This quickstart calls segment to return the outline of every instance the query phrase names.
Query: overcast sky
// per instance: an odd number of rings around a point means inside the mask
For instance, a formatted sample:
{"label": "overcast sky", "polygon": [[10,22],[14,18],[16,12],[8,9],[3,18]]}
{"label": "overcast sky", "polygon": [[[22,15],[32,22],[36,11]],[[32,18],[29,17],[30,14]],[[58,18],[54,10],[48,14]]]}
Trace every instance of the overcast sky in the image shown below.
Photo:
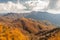
{"label": "overcast sky", "polygon": [[37,11],[43,11],[44,12],[45,11],[51,13],[57,14],[60,13],[60,0],[19,0],[19,4],[17,0],[0,0],[0,13],[7,12],[24,12]]}

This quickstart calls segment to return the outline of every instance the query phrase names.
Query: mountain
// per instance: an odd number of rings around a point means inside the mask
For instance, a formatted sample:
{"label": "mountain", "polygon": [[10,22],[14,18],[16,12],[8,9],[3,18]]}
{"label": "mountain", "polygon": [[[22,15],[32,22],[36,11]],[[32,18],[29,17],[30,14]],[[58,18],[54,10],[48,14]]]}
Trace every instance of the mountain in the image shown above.
{"label": "mountain", "polygon": [[31,14],[25,17],[30,18],[32,18],[38,20],[45,20],[49,21],[54,24],[59,25],[60,25],[60,17],[59,19],[60,15],[60,14],[53,14],[46,12],[31,12]]}
{"label": "mountain", "polygon": [[59,16],[58,15],[60,14],[53,14],[46,12],[31,12],[31,14],[25,17],[30,18],[32,18],[38,20],[46,20],[52,22],[54,24],[60,24],[59,20],[60,20]]}
{"label": "mountain", "polygon": [[59,25],[60,25],[60,17],[59,19],[60,15],[60,14],[53,14],[46,12],[36,12],[34,11],[30,13],[8,13],[3,15],[3,17],[5,17],[10,19],[14,19],[15,21],[15,19],[23,17],[30,18],[38,20],[44,20],[42,21],[46,20],[49,21],[54,24]]}
{"label": "mountain", "polygon": [[[17,40],[18,39],[18,40],[52,40],[53,39],[53,40],[56,39],[56,40],[60,40],[59,36],[60,37],[60,28],[58,28],[51,23],[50,24],[47,24],[48,22],[38,21],[34,19],[31,19],[31,18],[25,18],[23,17],[23,18],[19,18],[15,20],[9,19],[13,21],[8,21],[8,19],[7,20],[4,20],[5,18],[3,18],[0,20],[0,38],[1,40],[6,40],[7,39],[7,40],[10,40],[11,39],[11,40]],[[2,21],[3,20],[3,21]]]}
{"label": "mountain", "polygon": [[27,15],[31,15],[28,13],[6,13],[8,14],[4,14],[0,17],[3,17],[15,20],[16,19],[27,16]]}

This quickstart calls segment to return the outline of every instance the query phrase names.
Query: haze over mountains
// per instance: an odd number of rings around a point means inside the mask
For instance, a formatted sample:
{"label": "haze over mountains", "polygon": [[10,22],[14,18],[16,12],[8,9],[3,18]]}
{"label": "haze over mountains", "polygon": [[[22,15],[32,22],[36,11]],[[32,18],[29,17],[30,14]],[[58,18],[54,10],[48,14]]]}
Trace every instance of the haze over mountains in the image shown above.
{"label": "haze over mountains", "polygon": [[23,17],[30,18],[38,20],[46,20],[52,23],[53,24],[60,25],[60,17],[59,19],[60,15],[60,14],[53,14],[46,12],[38,12],[32,11],[34,12],[26,13],[10,13],[4,14],[1,16],[13,19],[15,19]]}

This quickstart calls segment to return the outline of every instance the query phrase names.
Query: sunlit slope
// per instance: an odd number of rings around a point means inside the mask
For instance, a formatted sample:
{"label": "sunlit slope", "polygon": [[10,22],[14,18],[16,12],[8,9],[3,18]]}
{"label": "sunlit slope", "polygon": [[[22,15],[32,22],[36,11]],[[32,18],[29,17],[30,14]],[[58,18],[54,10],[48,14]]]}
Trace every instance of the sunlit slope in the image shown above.
{"label": "sunlit slope", "polygon": [[28,40],[27,36],[23,34],[20,30],[21,29],[10,27],[5,26],[1,24],[0,25],[0,40]]}
{"label": "sunlit slope", "polygon": [[60,40],[60,28],[54,27],[56,26],[51,23],[47,21],[39,21],[34,19],[28,18],[24,18],[24,17],[16,19],[16,20],[9,19],[7,18],[2,18],[4,17],[0,18],[0,40]]}
{"label": "sunlit slope", "polygon": [[60,40],[60,31],[59,31],[56,33],[47,40]]}

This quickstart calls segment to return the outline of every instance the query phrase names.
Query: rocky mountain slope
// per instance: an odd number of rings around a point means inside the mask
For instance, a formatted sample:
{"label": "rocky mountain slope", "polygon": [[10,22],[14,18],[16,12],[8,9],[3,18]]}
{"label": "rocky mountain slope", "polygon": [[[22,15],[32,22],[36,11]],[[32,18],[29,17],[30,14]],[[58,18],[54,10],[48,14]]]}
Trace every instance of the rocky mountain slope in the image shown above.
{"label": "rocky mountain slope", "polygon": [[60,28],[58,28],[51,23],[46,21],[47,22],[42,21],[38,21],[34,19],[28,18],[26,18],[22,17],[24,18],[19,18],[14,20],[4,17],[0,17],[0,40],[60,40]]}
{"label": "rocky mountain slope", "polygon": [[[38,20],[47,20],[54,24],[59,25],[60,25],[60,17],[59,19],[60,15],[60,14],[53,14],[46,12],[36,12],[34,11],[30,13],[12,13],[2,14],[3,17],[6,17],[10,19],[14,19],[15,21],[15,19],[23,17],[30,18]],[[1,16],[1,15],[0,14],[0,16]]]}

